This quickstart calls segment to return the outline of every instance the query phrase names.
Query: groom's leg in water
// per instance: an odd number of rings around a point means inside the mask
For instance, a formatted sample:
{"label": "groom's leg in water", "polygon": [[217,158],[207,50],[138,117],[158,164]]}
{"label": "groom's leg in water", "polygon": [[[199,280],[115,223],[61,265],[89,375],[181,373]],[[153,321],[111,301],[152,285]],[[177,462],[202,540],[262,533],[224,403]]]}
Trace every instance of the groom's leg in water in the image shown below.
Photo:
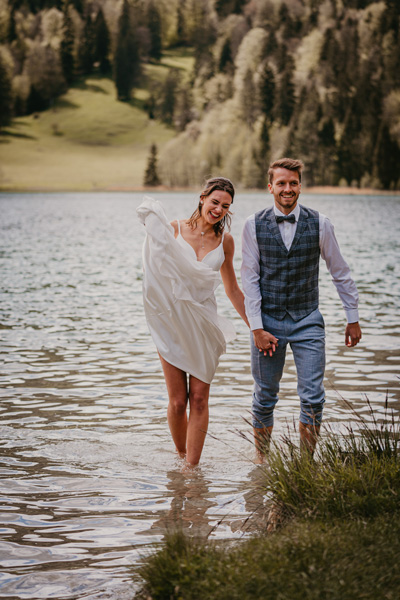
{"label": "groom's leg in water", "polygon": [[299,425],[301,448],[313,454],[316,446],[319,434],[325,400],[324,380],[325,362],[325,327],[323,318],[319,310],[317,309],[301,320],[295,323],[291,331],[289,340],[293,353],[296,366],[298,383],[297,388],[301,403],[300,419]]}
{"label": "groom's leg in water", "polygon": [[254,381],[253,400],[252,404],[253,426],[255,444],[258,457],[260,461],[268,450],[272,432],[274,419],[273,415],[275,406],[278,400],[279,385],[282,375],[285,362],[286,348],[286,341],[283,329],[281,323],[271,317],[267,317],[269,321],[264,328],[278,338],[278,345],[272,356],[266,355],[255,346],[252,333],[251,336],[251,359],[252,373]]}

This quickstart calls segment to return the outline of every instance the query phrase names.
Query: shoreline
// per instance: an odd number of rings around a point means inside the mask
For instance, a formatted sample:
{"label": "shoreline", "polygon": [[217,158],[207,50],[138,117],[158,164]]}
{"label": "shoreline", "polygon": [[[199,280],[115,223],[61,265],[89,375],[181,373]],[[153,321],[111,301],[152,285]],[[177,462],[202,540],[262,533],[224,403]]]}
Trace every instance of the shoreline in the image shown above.
{"label": "shoreline", "polygon": [[[110,193],[114,192],[167,193],[197,193],[200,188],[190,187],[176,187],[158,186],[154,187],[136,186],[116,186],[94,187],[86,188],[81,186],[68,188],[64,187],[17,187],[11,186],[9,187],[0,185],[0,194],[7,193],[11,194],[48,193]],[[302,193],[310,195],[324,195],[387,196],[400,197],[400,190],[387,190],[368,188],[364,188],[325,186],[311,186],[303,188]],[[243,188],[237,187],[237,193],[261,193],[267,190],[262,188]]]}

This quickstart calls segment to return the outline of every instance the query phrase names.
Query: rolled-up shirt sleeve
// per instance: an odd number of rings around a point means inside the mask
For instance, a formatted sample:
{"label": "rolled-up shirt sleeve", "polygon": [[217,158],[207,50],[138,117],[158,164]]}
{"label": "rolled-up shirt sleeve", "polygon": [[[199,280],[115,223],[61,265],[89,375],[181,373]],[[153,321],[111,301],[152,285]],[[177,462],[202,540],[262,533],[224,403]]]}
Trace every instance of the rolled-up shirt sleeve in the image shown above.
{"label": "rolled-up shirt sleeve", "polygon": [[342,255],[334,232],[334,227],[327,217],[321,214],[319,215],[320,234],[320,243],[321,257],[325,260],[327,267],[340,298],[345,312],[348,323],[358,322],[359,318],[358,307],[358,293],[357,288],[351,276],[351,272],[349,267]]}
{"label": "rolled-up shirt sleeve", "polygon": [[251,330],[259,329],[263,329],[261,309],[260,272],[260,259],[259,250],[256,235],[254,214],[246,220],[243,230],[242,237],[242,257],[241,276],[243,289],[245,297],[245,307],[247,318],[248,318]]}

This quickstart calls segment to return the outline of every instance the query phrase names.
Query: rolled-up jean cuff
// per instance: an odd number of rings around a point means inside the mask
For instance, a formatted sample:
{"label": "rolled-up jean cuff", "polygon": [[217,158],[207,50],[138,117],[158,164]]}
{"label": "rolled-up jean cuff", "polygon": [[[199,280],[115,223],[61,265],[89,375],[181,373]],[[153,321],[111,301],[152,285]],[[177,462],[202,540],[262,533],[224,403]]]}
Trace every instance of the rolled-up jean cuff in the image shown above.
{"label": "rolled-up jean cuff", "polygon": [[269,410],[264,407],[260,407],[260,409],[257,409],[258,402],[254,394],[253,395],[252,416],[253,428],[260,429],[273,426],[274,422],[274,411],[275,403],[273,403],[271,409]]}
{"label": "rolled-up jean cuff", "polygon": [[322,402],[318,404],[309,405],[305,408],[302,404],[301,406],[300,417],[300,422],[307,425],[311,425],[320,426],[322,421],[323,413],[323,406],[326,400],[322,400]]}

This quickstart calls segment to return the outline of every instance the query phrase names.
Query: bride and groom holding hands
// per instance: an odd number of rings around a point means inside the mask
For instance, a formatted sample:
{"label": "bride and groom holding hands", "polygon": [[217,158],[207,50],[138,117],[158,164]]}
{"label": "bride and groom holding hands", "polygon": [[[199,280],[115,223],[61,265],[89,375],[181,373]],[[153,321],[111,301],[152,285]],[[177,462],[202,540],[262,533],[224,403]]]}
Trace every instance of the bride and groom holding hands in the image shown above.
{"label": "bride and groom holding hands", "polygon": [[358,293],[347,264],[342,256],[330,221],[323,214],[299,204],[303,163],[299,160],[284,158],[271,163],[268,173],[268,188],[274,199],[273,205],[248,217],[243,228],[241,274],[243,291],[239,288],[233,266],[234,240],[229,231],[230,209],[236,195],[231,181],[222,177],[209,178],[200,194],[198,206],[189,219],[168,223],[160,202],[146,198],[137,210],[140,219],[147,229],[143,252],[143,299],[146,319],[161,360],[169,398],[167,413],[169,427],[177,452],[190,465],[198,465],[208,427],[208,402],[210,387],[220,357],[235,334],[231,322],[218,315],[214,292],[222,277],[226,294],[239,314],[250,328],[251,365],[254,382],[252,409],[255,444],[260,460],[268,446],[273,427],[273,416],[284,366],[287,344],[291,346],[296,367],[300,405],[299,429],[301,445],[312,453],[318,438],[325,399],[323,382],[325,365],[325,332],[323,318],[318,308],[319,257],[324,259],[340,298],[346,315],[345,344],[351,348],[361,340],[361,331],[358,321]]}

